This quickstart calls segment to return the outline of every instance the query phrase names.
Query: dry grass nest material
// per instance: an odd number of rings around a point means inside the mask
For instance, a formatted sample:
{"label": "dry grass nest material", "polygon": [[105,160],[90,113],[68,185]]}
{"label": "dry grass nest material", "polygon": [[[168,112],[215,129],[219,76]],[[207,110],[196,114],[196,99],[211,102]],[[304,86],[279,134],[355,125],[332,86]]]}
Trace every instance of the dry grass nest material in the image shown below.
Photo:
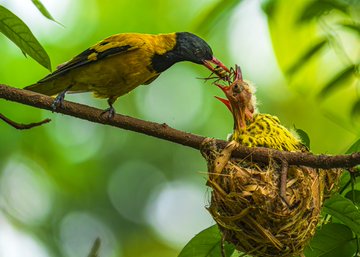
{"label": "dry grass nest material", "polygon": [[280,181],[280,167],[275,161],[268,165],[254,163],[247,160],[233,159],[229,160],[221,173],[213,173],[214,161],[220,154],[213,142],[208,140],[203,144],[202,153],[208,163],[208,178],[207,185],[212,189],[210,205],[208,209],[218,225],[225,240],[235,245],[236,249],[251,255],[264,257],[269,256],[297,256],[302,253],[304,248],[314,234],[320,219],[320,210],[324,199],[333,188],[341,173],[339,170],[334,170],[333,174],[325,177],[323,173],[311,168],[299,166],[290,166],[288,170],[286,193],[288,204],[280,197],[279,185]]}

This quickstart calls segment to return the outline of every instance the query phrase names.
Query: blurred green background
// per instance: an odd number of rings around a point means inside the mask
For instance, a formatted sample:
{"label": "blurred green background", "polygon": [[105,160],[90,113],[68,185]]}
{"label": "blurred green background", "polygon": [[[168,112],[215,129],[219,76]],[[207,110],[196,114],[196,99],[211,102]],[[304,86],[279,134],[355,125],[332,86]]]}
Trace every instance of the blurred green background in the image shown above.
{"label": "blurred green background", "polygon": [[[72,257],[87,256],[95,239],[99,237],[101,241],[100,256],[176,256],[184,245],[198,232],[214,223],[205,208],[210,200],[206,185],[206,164],[198,151],[136,133],[100,125],[6,101],[0,100],[1,113],[16,121],[26,123],[51,118],[51,123],[26,131],[18,131],[4,123],[0,124],[0,256],[67,256]],[[256,85],[259,111],[278,116],[284,125],[303,129],[310,135],[312,152],[337,154],[344,153],[360,136],[359,116],[360,110],[358,65],[360,57],[359,27],[349,25],[360,18],[358,1],[311,1],[197,0],[151,0],[116,1],[112,0],[42,1],[54,18],[64,25],[63,27],[44,18],[30,1],[18,0],[0,0],[1,4],[16,14],[27,24],[50,55],[53,67],[68,60],[96,42],[110,35],[125,32],[160,33],[179,31],[191,31],[204,38],[212,47],[215,56],[228,66],[241,65],[244,77]],[[141,86],[115,103],[117,112],[143,119],[168,124],[175,128],[206,136],[225,139],[232,129],[232,116],[212,95],[222,96],[217,88],[199,79],[210,75],[205,68],[189,63],[179,63],[167,71],[149,86]],[[12,42],[0,34],[1,55],[0,70],[0,83],[20,88],[33,83],[47,75],[48,71],[31,59],[26,59]],[[67,95],[67,100],[83,103],[104,109],[107,105],[105,100],[94,99],[90,94]]]}

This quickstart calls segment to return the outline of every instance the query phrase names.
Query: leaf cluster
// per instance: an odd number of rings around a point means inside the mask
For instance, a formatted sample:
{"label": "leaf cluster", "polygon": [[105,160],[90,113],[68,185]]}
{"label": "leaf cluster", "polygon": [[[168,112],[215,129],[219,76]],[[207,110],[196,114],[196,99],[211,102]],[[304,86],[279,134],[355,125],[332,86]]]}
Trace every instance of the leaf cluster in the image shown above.
{"label": "leaf cluster", "polygon": [[[41,65],[51,71],[51,64],[50,59],[46,51],[33,34],[27,25],[17,16],[12,12],[0,4],[0,32],[3,34],[15,44],[17,45],[25,56],[29,55],[32,58],[36,61]],[[40,0],[32,0],[32,2],[41,13],[45,17],[50,20],[57,22],[41,2]]]}

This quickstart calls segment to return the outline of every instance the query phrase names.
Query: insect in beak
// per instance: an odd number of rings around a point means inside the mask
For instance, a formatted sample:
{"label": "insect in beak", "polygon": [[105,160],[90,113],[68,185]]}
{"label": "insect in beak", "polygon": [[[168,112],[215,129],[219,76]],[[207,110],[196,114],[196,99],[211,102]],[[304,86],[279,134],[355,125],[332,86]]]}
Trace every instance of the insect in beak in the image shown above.
{"label": "insect in beak", "polygon": [[[223,72],[219,71],[219,67],[220,68],[227,73],[230,73],[230,70],[220,61],[214,57],[213,56],[212,60],[204,60],[203,62],[204,66],[205,66],[211,71],[215,74],[219,76],[220,78],[222,73]],[[214,68],[212,65],[212,64],[216,66]]]}

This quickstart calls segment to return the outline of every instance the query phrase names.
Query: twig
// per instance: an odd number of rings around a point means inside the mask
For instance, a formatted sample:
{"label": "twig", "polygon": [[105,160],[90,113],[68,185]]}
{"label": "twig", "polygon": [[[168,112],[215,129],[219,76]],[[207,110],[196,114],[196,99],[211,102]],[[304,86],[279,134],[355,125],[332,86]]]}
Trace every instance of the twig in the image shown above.
{"label": "twig", "polygon": [[281,197],[289,208],[290,205],[287,198],[286,194],[287,182],[287,178],[288,168],[289,166],[287,161],[282,159],[281,161],[280,186],[280,195]]}
{"label": "twig", "polygon": [[[123,115],[117,114],[111,119],[107,119],[103,114],[101,116],[102,110],[80,104],[64,101],[64,106],[56,110],[56,112],[86,120],[137,132],[187,146],[195,149],[199,149],[205,137],[192,134],[174,129],[165,124],[159,124],[138,119]],[[326,169],[333,168],[349,168],[360,164],[360,152],[355,153],[348,155],[338,155],[334,156],[328,155],[315,155],[308,153],[297,153],[281,151],[267,148],[257,147],[251,148],[243,146],[239,146],[233,153],[233,157],[246,158],[250,156],[253,161],[258,162],[267,163],[272,159],[286,160],[289,165],[301,165],[316,168],[322,168]],[[40,94],[25,90],[13,88],[5,85],[0,85],[0,98],[43,109],[52,110],[51,106],[54,100],[53,98]],[[221,140],[216,140],[217,146],[223,149],[229,142]]]}
{"label": "twig", "polygon": [[6,117],[2,114],[0,112],[0,119],[7,123],[8,124],[16,129],[22,130],[26,129],[30,129],[34,127],[42,125],[51,121],[51,119],[45,119],[39,122],[34,123],[24,124],[18,123]]}
{"label": "twig", "polygon": [[220,245],[221,251],[221,256],[224,257],[228,257],[226,256],[225,245],[225,238],[224,234],[222,234],[221,239]]}

